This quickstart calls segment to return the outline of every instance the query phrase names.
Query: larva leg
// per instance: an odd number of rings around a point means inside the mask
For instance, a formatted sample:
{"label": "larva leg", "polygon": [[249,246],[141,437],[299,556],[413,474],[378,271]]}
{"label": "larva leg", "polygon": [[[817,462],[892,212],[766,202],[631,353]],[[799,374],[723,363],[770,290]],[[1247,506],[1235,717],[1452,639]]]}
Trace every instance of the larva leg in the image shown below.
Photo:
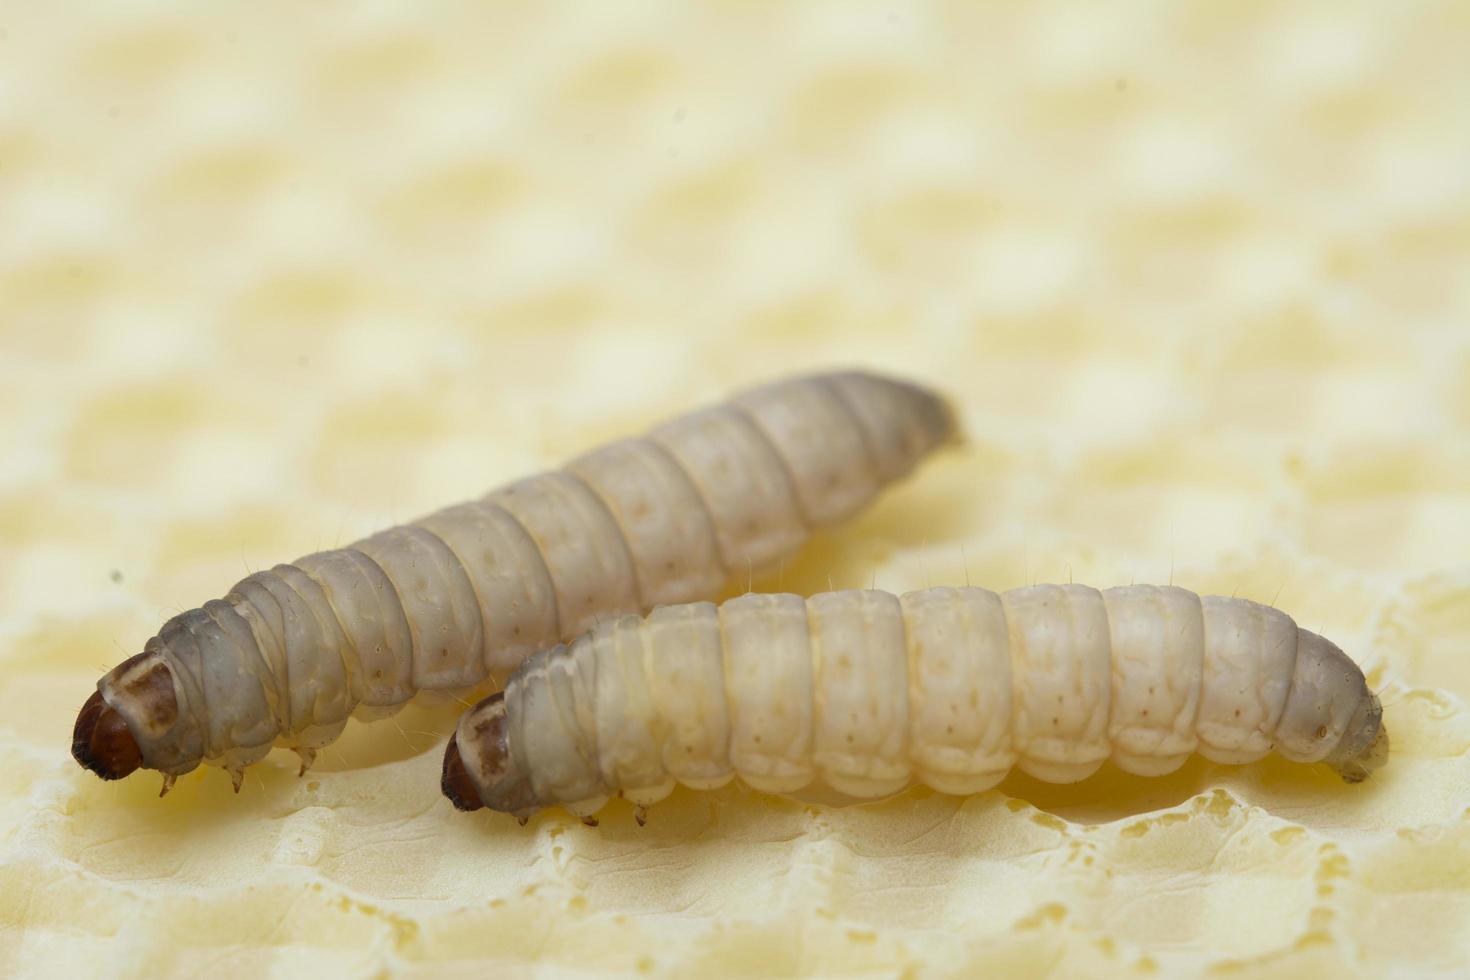
{"label": "larva leg", "polygon": [[531,657],[513,676],[506,691],[466,713],[445,752],[442,787],[460,809],[487,807],[522,817],[554,804],[587,818],[611,795],[622,794],[636,804],[636,819],[677,780],[697,788],[720,784],[733,773],[758,790],[795,793],[817,779],[852,797],[886,796],[916,777],[945,792],[972,792],[991,787],[1015,764],[1047,782],[1082,780],[1110,757],[1130,772],[1148,775],[1172,771],[1191,750],[1235,762],[1258,758],[1264,744],[1301,763],[1326,761],[1349,782],[1359,782],[1388,761],[1381,707],[1359,670],[1337,647],[1261,604],[1145,585],[1098,591],[1070,585],[1038,586],[998,595],[978,589],[930,589],[897,597],[877,592],[837,592],[812,597],[745,595],[717,607],[704,603],[662,608],[643,621],[631,616],[601,625],[572,644]]}
{"label": "larva leg", "polygon": [[226,753],[222,761],[222,765],[230,775],[233,791],[238,794],[243,784],[245,771],[247,767],[262,758],[269,750],[269,745],[252,748],[237,748]]}
{"label": "larva leg", "polygon": [[[579,457],[567,469],[518,481],[471,503],[451,507],[352,544],[248,576],[225,597],[170,619],[140,654],[102,678],[74,726],[73,752],[79,764],[110,780],[145,766],[176,777],[204,762],[227,769],[237,787],[244,768],[277,743],[297,750],[305,769],[354,713],[363,720],[388,714],[420,691],[455,690],[506,676],[524,657],[621,615],[709,597],[727,580],[793,552],[816,525],[842,519],[955,435],[953,417],[939,396],[900,382],[857,372],[792,379],[745,391],[726,403],[665,424],[648,435]],[[624,787],[635,803],[654,801],[673,784],[667,774],[656,784]],[[589,789],[585,808],[602,795]]]}

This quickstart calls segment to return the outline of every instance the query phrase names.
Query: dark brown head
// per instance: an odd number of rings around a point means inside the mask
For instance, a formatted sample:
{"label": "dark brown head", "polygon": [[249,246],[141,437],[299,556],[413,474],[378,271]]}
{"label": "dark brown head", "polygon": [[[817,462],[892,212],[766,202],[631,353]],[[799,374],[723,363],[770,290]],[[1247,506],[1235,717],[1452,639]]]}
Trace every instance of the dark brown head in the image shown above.
{"label": "dark brown head", "polygon": [[474,811],[484,806],[479,794],[465,767],[458,748],[458,732],[451,735],[445,750],[441,780],[441,789],[444,795],[450,799],[456,809],[463,811]]}
{"label": "dark brown head", "polygon": [[142,763],[141,751],[120,713],[104,702],[100,691],[93,693],[81,709],[74,727],[72,753],[78,763],[105,780],[121,779],[139,768]]}
{"label": "dark brown head", "polygon": [[474,810],[483,807],[524,817],[536,812],[542,805],[536,798],[529,779],[518,769],[510,749],[507,707],[502,691],[484,699],[463,716],[445,751],[441,789],[459,810]]}
{"label": "dark brown head", "polygon": [[140,767],[187,771],[188,766],[176,768],[168,752],[193,754],[176,728],[182,715],[171,669],[157,652],[145,652],[129,658],[102,678],[96,691],[81,708],[74,727],[72,753],[79,764],[106,780],[121,779]]}

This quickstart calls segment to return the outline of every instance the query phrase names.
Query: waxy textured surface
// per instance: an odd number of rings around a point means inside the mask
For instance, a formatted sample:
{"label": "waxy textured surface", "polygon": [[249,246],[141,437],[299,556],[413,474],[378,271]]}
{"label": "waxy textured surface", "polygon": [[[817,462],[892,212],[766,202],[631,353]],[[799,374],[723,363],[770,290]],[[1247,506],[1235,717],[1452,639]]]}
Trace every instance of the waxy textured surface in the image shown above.
{"label": "waxy textured surface", "polygon": [[[104,16],[16,0],[0,10],[0,349],[0,974],[373,975],[384,969],[476,976],[600,969],[673,977],[697,971],[1092,975],[1367,976],[1470,970],[1470,279],[1470,126],[1466,4],[1227,3],[706,5],[707,11],[471,8],[256,4],[219,11],[167,3]],[[1160,582],[1273,603],[1356,656],[1388,694],[1394,760],[1364,786],[1274,758],[1237,769],[1195,757],[1157,780],[1104,770],[1072,787],[1017,776],[965,800],[919,790],[876,805],[831,811],[745,791],[674,791],[642,829],[615,803],[595,831],[557,812],[527,826],[456,812],[437,792],[443,740],[463,706],[411,707],[391,722],[349,728],[302,781],[288,752],[253,767],[238,798],[221,772],[190,773],[160,802],[154,778],[101,784],[66,752],[78,696],[170,616],[282,557],[339,545],[649,426],[746,383],[838,361],[923,379],[956,396],[971,440],[756,586],[794,591],[963,585]]]}

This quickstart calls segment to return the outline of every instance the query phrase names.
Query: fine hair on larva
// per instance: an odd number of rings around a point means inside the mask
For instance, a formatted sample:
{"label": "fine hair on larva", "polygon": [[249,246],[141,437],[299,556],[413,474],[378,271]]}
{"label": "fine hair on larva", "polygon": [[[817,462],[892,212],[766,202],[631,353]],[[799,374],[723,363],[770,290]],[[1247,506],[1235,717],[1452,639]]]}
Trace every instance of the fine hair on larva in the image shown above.
{"label": "fine hair on larva", "polygon": [[238,792],[245,768],[281,744],[300,754],[303,774],[318,750],[339,736],[349,717],[386,718],[419,691],[460,691],[503,678],[533,652],[573,638],[610,617],[719,595],[722,588],[793,553],[816,527],[845,519],[869,502],[881,487],[904,476],[929,452],[958,438],[953,415],[942,397],[912,384],[862,371],[802,376],[749,389],[726,401],[581,456],[562,469],[530,477],[338,549],[321,552],[247,576],[225,596],[171,618],[138,654],[105,675],[79,714],[73,736],[73,757],[106,780],[120,778],[142,766],[163,772],[165,793],[175,777],[205,763],[228,769]]}
{"label": "fine hair on larva", "polygon": [[1030,586],[999,594],[979,588],[930,588],[905,594],[855,589],[813,595],[749,594],[724,602],[675,605],[602,623],[588,634],[528,658],[500,692],[465,713],[446,749],[441,788],[460,809],[492,808],[523,819],[554,804],[588,820],[614,795],[634,803],[638,819],[678,783],[702,790],[739,778],[755,790],[789,794],[820,785],[855,799],[888,796],[917,781],[947,794],[972,794],[995,786],[1014,766],[1043,781],[1066,784],[1086,778],[1108,760],[1128,773],[1157,777],[1179,768],[1193,752],[1219,763],[1248,764],[1274,751],[1295,763],[1328,763],[1347,782],[1359,782],[1387,761],[1389,743],[1380,704],[1357,665],[1338,647],[1271,606],[1239,598],[1199,595],[1175,586],[1129,585],[1104,590],[1073,584]]}

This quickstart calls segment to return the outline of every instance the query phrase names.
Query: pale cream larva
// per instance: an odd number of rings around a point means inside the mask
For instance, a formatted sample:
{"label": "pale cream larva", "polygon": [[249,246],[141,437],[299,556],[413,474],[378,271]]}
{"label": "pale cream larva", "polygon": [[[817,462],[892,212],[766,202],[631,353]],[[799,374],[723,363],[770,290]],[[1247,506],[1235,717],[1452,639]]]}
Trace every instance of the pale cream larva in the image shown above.
{"label": "pale cream larva", "polygon": [[581,634],[608,617],[717,595],[726,582],[791,554],[815,527],[847,518],[936,447],[957,437],[952,416],[943,399],[919,387],[872,374],[850,372],[802,377],[748,390],[728,401],[577,458],[564,469],[536,476],[336,550],[321,552],[247,577],[222,598],[172,618],[139,654],[104,676],[76,722],[72,754],[102,778],[121,778],[140,766],[163,771],[166,782],[204,762],[228,768],[238,789],[244,768],[281,743],[299,752],[305,770],[316,750],[338,737],[350,715],[384,717],[421,690],[460,690],[507,674],[532,652]]}
{"label": "pale cream larva", "polygon": [[737,777],[758,790],[787,794],[818,784],[860,799],[888,795],[917,780],[945,793],[972,794],[996,785],[1015,766],[1044,781],[1063,783],[1084,779],[1109,759],[1126,772],[1153,776],[1173,771],[1195,752],[1220,763],[1249,763],[1275,751],[1293,762],[1327,762],[1348,782],[1359,782],[1388,759],[1380,705],[1359,668],[1338,647],[1273,608],[1243,599],[1203,596],[1176,587],[1043,585],[998,594],[978,588],[935,588],[899,596],[877,591],[840,591],[810,597],[749,594],[717,606],[707,602],[659,608],[645,619],[624,616],[529,659],[498,693],[466,713],[446,750],[442,789],[462,809],[488,807],[522,817],[553,804],[588,818],[615,794],[642,808],[666,796],[676,784],[713,788]]}

